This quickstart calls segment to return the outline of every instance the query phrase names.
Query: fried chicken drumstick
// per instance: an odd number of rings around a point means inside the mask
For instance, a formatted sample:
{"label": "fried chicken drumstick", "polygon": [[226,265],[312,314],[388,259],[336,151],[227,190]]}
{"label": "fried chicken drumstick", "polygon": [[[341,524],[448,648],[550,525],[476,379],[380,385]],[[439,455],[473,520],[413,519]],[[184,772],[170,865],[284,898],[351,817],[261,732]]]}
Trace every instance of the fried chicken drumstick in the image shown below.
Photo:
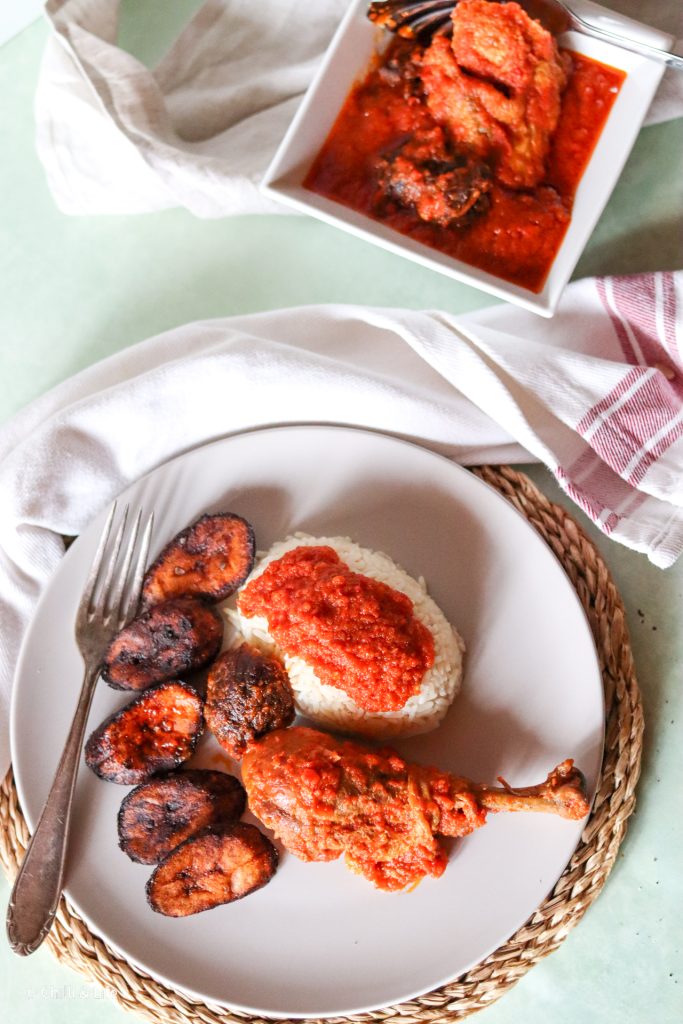
{"label": "fried chicken drumstick", "polygon": [[304,861],[333,860],[344,854],[347,865],[382,889],[397,890],[414,885],[426,875],[440,876],[448,858],[436,835],[463,837],[484,824],[488,812],[511,811],[539,811],[577,820],[589,813],[583,777],[570,759],[557,766],[541,785],[520,789],[487,786],[428,767],[407,762],[391,749],[376,750],[355,741],[341,740],[314,729],[297,727],[271,732],[249,747],[242,763],[242,776],[251,810],[278,837],[286,848]]}

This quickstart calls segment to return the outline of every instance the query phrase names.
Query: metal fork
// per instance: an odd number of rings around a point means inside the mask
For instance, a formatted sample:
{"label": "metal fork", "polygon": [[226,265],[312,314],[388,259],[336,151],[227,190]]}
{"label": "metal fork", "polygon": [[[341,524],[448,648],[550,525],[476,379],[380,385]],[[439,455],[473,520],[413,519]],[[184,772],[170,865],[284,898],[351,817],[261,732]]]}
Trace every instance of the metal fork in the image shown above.
{"label": "metal fork", "polygon": [[[677,54],[646,43],[617,31],[604,29],[576,14],[564,0],[520,0],[522,6],[531,17],[536,19],[554,35],[559,35],[572,29],[580,33],[618,46],[627,50],[657,61],[678,70],[683,70],[683,57]],[[603,15],[603,20],[619,28],[618,13],[613,19]]]}
{"label": "metal fork", "polygon": [[76,640],[84,661],[84,679],[68,737],[46,802],[13,887],[7,912],[7,933],[12,950],[21,955],[28,955],[39,947],[51,927],[62,892],[67,841],[75,785],[89,710],[105,652],[112,638],[136,613],[151,540],[153,513],[149,516],[135,556],[143,511],[138,511],[121,561],[120,559],[130,509],[126,506],[112,545],[110,541],[116,510],[115,502],[109,513],[78,609],[75,627]]}

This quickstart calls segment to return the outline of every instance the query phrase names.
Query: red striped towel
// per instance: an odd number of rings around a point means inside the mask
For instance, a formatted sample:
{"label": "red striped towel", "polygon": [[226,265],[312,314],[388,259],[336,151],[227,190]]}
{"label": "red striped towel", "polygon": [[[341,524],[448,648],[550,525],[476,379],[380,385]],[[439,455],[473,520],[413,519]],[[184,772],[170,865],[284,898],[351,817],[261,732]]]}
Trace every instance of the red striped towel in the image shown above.
{"label": "red striped towel", "polygon": [[[595,402],[577,424],[577,432],[587,446],[565,471],[559,470],[567,493],[576,499],[609,536],[618,531],[625,518],[648,516],[648,493],[667,501],[680,500],[680,485],[671,475],[680,476],[683,450],[673,451],[683,432],[683,372],[680,304],[675,277],[671,272],[634,277],[597,279],[596,288],[612,329],[600,332],[596,352],[608,354],[616,341],[624,366],[620,381],[602,398]],[[666,565],[672,559],[665,553],[659,552]],[[680,548],[670,553],[675,557]]]}
{"label": "red striped towel", "polygon": [[656,565],[669,566],[683,551],[683,404],[683,273],[662,272],[623,277],[587,279],[569,286],[554,320],[544,321],[524,311],[498,306],[460,319],[434,315],[457,335],[454,341],[444,332],[412,331],[403,335],[440,373],[552,470],[563,489],[607,535],[647,554]]}

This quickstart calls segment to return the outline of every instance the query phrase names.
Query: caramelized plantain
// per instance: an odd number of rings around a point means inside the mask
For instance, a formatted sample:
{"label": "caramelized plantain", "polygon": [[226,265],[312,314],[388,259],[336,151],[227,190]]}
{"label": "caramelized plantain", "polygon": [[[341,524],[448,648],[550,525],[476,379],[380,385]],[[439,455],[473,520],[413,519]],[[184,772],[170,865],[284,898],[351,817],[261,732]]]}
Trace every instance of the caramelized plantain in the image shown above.
{"label": "caramelized plantain", "polygon": [[142,593],[143,606],[147,608],[171,597],[191,594],[216,603],[225,598],[244,582],[252,568],[255,554],[255,541],[253,529],[248,522],[236,514],[224,513],[203,516],[176,536],[162,551],[145,576]]}
{"label": "caramelized plantain", "polygon": [[295,715],[294,697],[286,670],[276,658],[266,655],[245,642],[236,649],[224,652],[211,666],[208,677],[205,711],[206,722],[221,746],[237,760],[243,756],[249,743],[274,729],[283,728],[291,724]]}
{"label": "caramelized plantain", "polygon": [[104,721],[90,736],[85,747],[85,759],[88,766],[102,779],[125,785],[132,785],[142,782],[156,773],[173,769],[188,759],[193,753],[203,728],[202,700],[194,688],[180,681],[167,681],[152,686],[127,705]]}
{"label": "caramelized plantain", "polygon": [[219,613],[205,602],[192,597],[181,597],[165,601],[144,612],[127,625],[111,642],[105,655],[102,676],[115,689],[142,690],[154,683],[193,672],[209,662],[219,651],[223,635],[223,621]]}
{"label": "caramelized plantain", "polygon": [[253,825],[237,822],[230,825],[207,830],[186,840],[164,858],[154,871],[146,886],[147,899],[152,910],[170,917],[183,917],[237,900],[264,886],[274,874],[278,861],[278,853],[270,840]]}
{"label": "caramelized plantain", "polygon": [[222,772],[196,769],[175,771],[143,783],[130,792],[122,802],[117,821],[120,848],[134,861],[146,864],[155,864],[188,838],[209,826],[236,821],[244,811],[246,802],[245,791],[238,779]]}

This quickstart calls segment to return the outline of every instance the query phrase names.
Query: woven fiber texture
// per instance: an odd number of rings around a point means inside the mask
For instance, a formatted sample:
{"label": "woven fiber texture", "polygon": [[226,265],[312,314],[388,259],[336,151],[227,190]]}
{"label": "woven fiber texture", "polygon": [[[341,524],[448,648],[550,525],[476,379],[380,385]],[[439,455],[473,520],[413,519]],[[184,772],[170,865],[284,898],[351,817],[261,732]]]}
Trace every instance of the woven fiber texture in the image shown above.
{"label": "woven fiber texture", "polygon": [[[599,894],[613,866],[635,804],[635,789],[640,771],[643,725],[642,708],[621,600],[602,557],[569,514],[560,506],[550,503],[524,474],[505,466],[478,468],[477,475],[504,495],[541,535],[564,567],[587,614],[597,648],[605,691],[606,723],[605,748],[597,796],[577,850],[552,892],[520,930],[484,961],[449,984],[410,1002],[351,1017],[329,1018],[336,1023],[376,1021],[386,1024],[438,1024],[458,1021],[495,1001],[537,962],[557,948]],[[123,1007],[158,1024],[185,1024],[189,1022],[269,1024],[267,1019],[195,1001],[150,978],[113,952],[62,899],[55,923],[46,941],[56,957],[90,979],[106,987]],[[10,770],[0,790],[0,858],[7,876],[14,878],[25,851],[28,835]]]}

